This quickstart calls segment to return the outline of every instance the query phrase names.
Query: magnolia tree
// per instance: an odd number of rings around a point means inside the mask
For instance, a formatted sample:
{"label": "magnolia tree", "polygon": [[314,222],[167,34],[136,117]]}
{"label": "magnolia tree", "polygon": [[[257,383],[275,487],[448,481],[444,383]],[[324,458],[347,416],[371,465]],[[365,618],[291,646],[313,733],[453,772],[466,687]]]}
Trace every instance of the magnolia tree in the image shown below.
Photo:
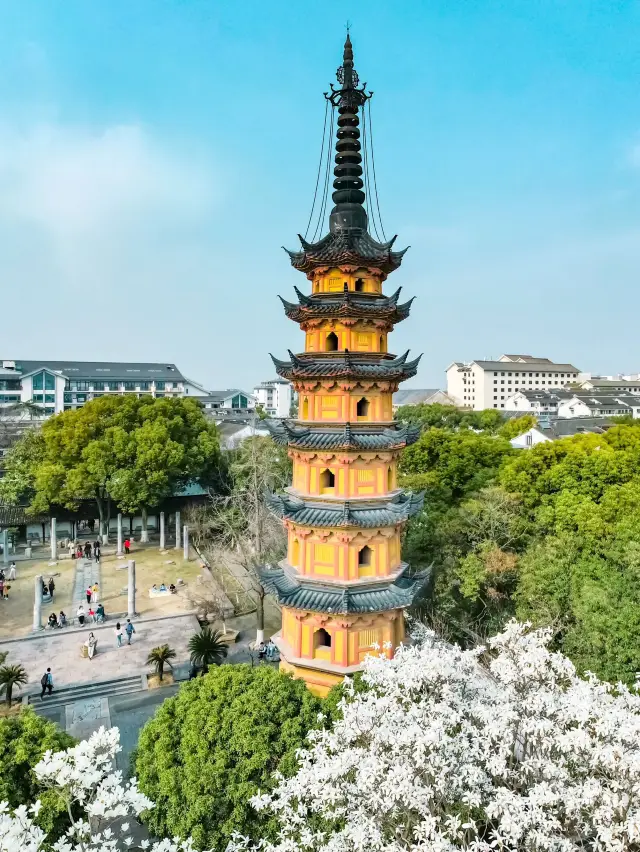
{"label": "magnolia tree", "polygon": [[235,838],[230,848],[236,851],[260,848],[269,852],[375,852],[527,850],[558,852],[589,849],[619,852],[640,849],[640,697],[623,686],[601,683],[594,677],[579,678],[569,659],[548,650],[549,631],[532,631],[513,622],[484,649],[465,651],[443,644],[427,633],[417,647],[401,649],[392,661],[370,656],[364,666],[365,691],[348,686],[341,704],[342,716],[330,729],[312,732],[308,749],[299,753],[300,767],[292,778],[280,778],[274,792],[254,798],[254,806],[276,812],[282,825],[279,841],[274,844]]}
{"label": "magnolia tree", "polygon": [[[115,770],[115,755],[120,749],[118,728],[106,730],[102,728],[85,741],[67,750],[54,753],[49,750],[33,769],[40,785],[57,793],[66,806],[70,823],[65,837],[55,839],[48,836],[36,823],[40,805],[38,801],[30,807],[23,805],[11,813],[6,802],[0,803],[0,852],[37,852],[44,849],[51,849],[55,852],[109,852],[132,845],[133,839],[129,833],[130,826],[127,820],[152,807],[153,803],[138,791],[135,780],[123,784],[122,773]],[[153,845],[144,840],[137,845],[155,852],[191,852],[191,843],[165,840]]]}

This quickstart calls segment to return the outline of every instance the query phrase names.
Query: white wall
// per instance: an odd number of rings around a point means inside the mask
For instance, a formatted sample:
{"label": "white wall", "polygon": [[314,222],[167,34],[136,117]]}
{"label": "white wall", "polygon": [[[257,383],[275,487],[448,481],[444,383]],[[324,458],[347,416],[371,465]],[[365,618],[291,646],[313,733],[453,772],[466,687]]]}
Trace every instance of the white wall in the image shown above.
{"label": "white wall", "polygon": [[551,442],[550,438],[539,431],[536,427],[533,427],[526,432],[510,440],[511,446],[516,449],[529,449],[537,444],[542,443]]}

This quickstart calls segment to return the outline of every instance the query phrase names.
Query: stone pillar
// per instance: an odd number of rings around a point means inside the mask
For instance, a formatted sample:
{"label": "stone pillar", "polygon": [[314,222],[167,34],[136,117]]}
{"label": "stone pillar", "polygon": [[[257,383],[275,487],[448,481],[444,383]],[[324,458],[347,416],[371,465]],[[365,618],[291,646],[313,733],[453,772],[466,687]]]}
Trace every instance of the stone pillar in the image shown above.
{"label": "stone pillar", "polygon": [[136,565],[135,560],[128,560],[128,583],[127,587],[128,593],[128,609],[127,616],[130,618],[136,615],[135,606],[136,584]]}
{"label": "stone pillar", "polygon": [[9,540],[8,529],[3,529],[3,562],[5,565],[9,563]]}
{"label": "stone pillar", "polygon": [[183,555],[185,560],[189,560],[189,529],[187,525],[184,525],[183,530]]}
{"label": "stone pillar", "polygon": [[41,617],[42,601],[42,586],[43,578],[41,574],[34,577],[34,597],[33,620],[32,630],[36,632],[42,629]]}
{"label": "stone pillar", "polygon": [[181,544],[181,525],[180,512],[176,511],[175,515],[176,533],[176,541],[175,548],[180,550]]}
{"label": "stone pillar", "polygon": [[159,543],[160,550],[165,550],[165,514],[163,510],[159,515],[160,540],[160,545]]}
{"label": "stone pillar", "polygon": [[117,556],[123,555],[123,533],[122,514],[118,512],[117,519]]}
{"label": "stone pillar", "polygon": [[56,561],[58,557],[57,550],[57,523],[56,518],[51,517],[50,522],[50,539],[51,557],[51,561]]}

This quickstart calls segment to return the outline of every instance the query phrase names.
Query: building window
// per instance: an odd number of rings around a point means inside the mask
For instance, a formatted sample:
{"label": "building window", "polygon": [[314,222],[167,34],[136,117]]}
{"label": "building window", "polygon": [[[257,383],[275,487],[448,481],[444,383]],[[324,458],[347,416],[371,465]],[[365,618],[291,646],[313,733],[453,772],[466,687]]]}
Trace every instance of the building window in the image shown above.
{"label": "building window", "polygon": [[504,404],[501,404],[500,407],[503,408],[505,407]]}
{"label": "building window", "polygon": [[107,389],[111,391],[118,391],[120,383],[116,381],[108,381],[106,384]]}
{"label": "building window", "polygon": [[64,403],[71,403],[72,401],[72,395],[69,393],[65,393],[64,396]]}
{"label": "building window", "polygon": [[335,485],[335,475],[330,469],[325,469],[321,472],[319,481],[320,485],[320,493],[333,493]]}
{"label": "building window", "polygon": [[532,446],[533,441],[533,437],[530,433],[525,436],[525,442],[527,446]]}
{"label": "building window", "polygon": [[43,401],[43,394],[34,394],[32,398],[34,402],[38,403],[42,403]]}
{"label": "building window", "polygon": [[165,382],[163,381],[156,381],[155,386],[156,386],[156,390],[164,390],[165,388]]}
{"label": "building window", "polygon": [[325,351],[338,351],[338,336],[334,332],[330,332],[326,337],[325,344]]}
{"label": "building window", "polygon": [[331,648],[331,636],[323,627],[314,632],[314,650],[320,648]]}
{"label": "building window", "polygon": [[126,381],[123,384],[125,390],[135,390],[136,388],[136,382]]}
{"label": "building window", "polygon": [[45,403],[55,404],[55,395],[53,394],[45,394],[45,395],[44,399]]}
{"label": "building window", "polygon": [[32,386],[33,390],[44,390],[44,372],[40,372],[32,377]]}
{"label": "building window", "polygon": [[365,398],[361,398],[357,403],[356,410],[356,416],[364,418],[368,416],[370,407],[370,402]]}

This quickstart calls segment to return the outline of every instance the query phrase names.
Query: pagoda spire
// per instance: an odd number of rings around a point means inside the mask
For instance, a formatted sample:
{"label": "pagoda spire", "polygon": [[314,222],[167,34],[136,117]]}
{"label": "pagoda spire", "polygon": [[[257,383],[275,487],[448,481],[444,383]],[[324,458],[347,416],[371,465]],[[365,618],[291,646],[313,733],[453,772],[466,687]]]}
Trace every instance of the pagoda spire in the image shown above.
{"label": "pagoda spire", "polygon": [[331,233],[338,233],[355,229],[367,232],[368,222],[367,214],[363,206],[365,199],[363,175],[358,111],[373,94],[365,92],[366,84],[359,87],[359,77],[354,67],[353,48],[349,33],[347,33],[343,55],[343,64],[337,68],[337,79],[341,88],[337,89],[331,84],[331,93],[324,93],[326,97],[338,111],[338,123],[332,199],[335,205],[331,212],[329,225]]}

